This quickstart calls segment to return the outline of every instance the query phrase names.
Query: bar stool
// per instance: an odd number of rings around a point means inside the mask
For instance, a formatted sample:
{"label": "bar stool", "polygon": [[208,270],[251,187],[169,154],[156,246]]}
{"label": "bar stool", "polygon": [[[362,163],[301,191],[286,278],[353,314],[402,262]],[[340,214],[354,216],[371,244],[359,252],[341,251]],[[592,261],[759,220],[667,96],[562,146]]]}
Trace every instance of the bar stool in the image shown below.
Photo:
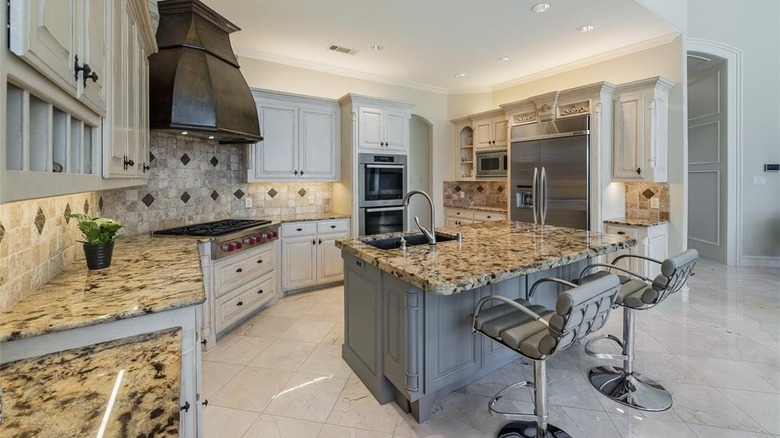
{"label": "bar stool", "polygon": [[[544,282],[555,282],[571,288],[558,297],[554,311],[539,305],[534,305],[523,299],[512,300],[498,295],[491,295],[483,298],[478,302],[474,314],[469,316],[473,333],[479,332],[507,346],[534,363],[534,381],[521,381],[502,389],[488,402],[491,415],[517,420],[504,426],[497,437],[528,437],[571,438],[569,434],[548,423],[546,359],[603,326],[617,299],[619,280],[615,274],[600,274],[595,278],[580,286],[557,278],[548,278],[537,281],[532,287],[528,296],[532,296],[537,286]],[[504,412],[497,409],[495,405],[506,393],[519,387],[528,387],[534,390],[534,413]],[[482,310],[483,306],[490,301],[499,301],[504,303]]]}
{"label": "bar stool", "polygon": [[[648,257],[628,254],[617,257],[612,264],[593,264],[582,270],[580,282],[591,281],[601,275],[612,275],[607,271],[601,271],[582,278],[592,268],[603,267],[629,274],[619,276],[621,284],[616,305],[623,306],[623,336],[622,340],[612,335],[603,335],[592,338],[585,345],[585,352],[594,358],[623,360],[623,367],[601,366],[590,370],[589,377],[591,384],[602,393],[614,401],[639,410],[655,412],[667,410],[672,406],[672,397],[665,388],[652,379],[642,375],[634,370],[635,348],[635,310],[648,310],[660,303],[672,294],[680,290],[690,276],[699,256],[697,250],[689,249],[662,262]],[[637,258],[661,265],[661,273],[653,279],[648,278],[615,265],[623,258]],[[622,350],[622,354],[611,354],[595,352],[592,348],[592,344],[605,339],[615,342]],[[630,278],[635,277],[640,280]]]}

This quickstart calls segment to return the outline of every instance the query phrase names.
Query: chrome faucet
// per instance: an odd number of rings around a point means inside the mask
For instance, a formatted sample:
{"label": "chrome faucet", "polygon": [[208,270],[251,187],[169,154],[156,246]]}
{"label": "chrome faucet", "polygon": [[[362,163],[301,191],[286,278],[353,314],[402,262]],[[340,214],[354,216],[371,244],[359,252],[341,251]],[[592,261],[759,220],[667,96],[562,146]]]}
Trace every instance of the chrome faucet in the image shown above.
{"label": "chrome faucet", "polygon": [[426,192],[419,190],[414,190],[407,192],[403,199],[403,207],[408,207],[411,197],[416,194],[419,194],[425,197],[428,202],[430,208],[431,218],[430,230],[427,229],[420,224],[419,217],[415,215],[414,219],[416,224],[422,233],[427,237],[429,245],[436,245],[435,224],[435,213],[432,199]]}

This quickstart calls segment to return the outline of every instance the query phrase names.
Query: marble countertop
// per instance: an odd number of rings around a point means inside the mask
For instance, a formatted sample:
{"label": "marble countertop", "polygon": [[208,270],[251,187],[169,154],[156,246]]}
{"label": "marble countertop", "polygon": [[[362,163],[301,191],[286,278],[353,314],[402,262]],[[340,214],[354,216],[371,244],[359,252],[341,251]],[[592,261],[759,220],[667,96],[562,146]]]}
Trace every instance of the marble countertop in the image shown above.
{"label": "marble countertop", "polygon": [[[108,414],[103,436],[109,437],[130,436],[178,436],[181,376],[181,329],[174,329],[40,356],[3,364],[0,368],[0,385],[3,389],[3,421],[0,425],[0,436],[69,437],[96,437],[104,418]],[[116,386],[116,394],[110,402]]]}
{"label": "marble countertop", "polygon": [[191,238],[153,238],[147,234],[118,239],[114,247],[112,266],[106,269],[89,271],[83,258],[79,258],[51,280],[40,287],[16,304],[0,314],[0,343],[24,338],[184,307],[200,304],[206,300],[197,242]]}
{"label": "marble countertop", "polygon": [[478,206],[449,206],[445,205],[444,208],[450,208],[465,209],[482,211],[491,212],[495,212],[506,213],[508,208],[502,207]]}
{"label": "marble countertop", "polygon": [[639,218],[627,218],[617,218],[605,220],[603,221],[604,223],[631,226],[650,227],[668,223],[668,220],[647,219]]}
{"label": "marble countertop", "polygon": [[437,228],[437,233],[453,236],[460,230],[463,234],[463,242],[452,241],[442,242],[433,247],[426,244],[410,247],[405,251],[399,249],[381,250],[369,245],[363,241],[397,236],[402,233],[395,233],[350,239],[337,240],[336,245],[344,251],[429,293],[444,295],[449,295],[535,272],[563,265],[636,245],[636,240],[626,236],[615,235],[520,222],[500,221],[463,226]]}

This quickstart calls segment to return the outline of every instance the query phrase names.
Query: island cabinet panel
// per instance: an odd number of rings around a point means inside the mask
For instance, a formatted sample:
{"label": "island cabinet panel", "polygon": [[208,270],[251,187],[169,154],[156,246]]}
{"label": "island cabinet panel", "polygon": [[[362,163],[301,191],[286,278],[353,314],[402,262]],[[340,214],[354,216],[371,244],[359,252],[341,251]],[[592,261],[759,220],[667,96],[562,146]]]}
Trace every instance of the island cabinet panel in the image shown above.
{"label": "island cabinet panel", "polygon": [[382,310],[382,276],[379,269],[365,262],[344,254],[345,338],[342,348],[342,356],[356,374],[380,403],[386,403],[393,399],[393,387],[384,375],[382,332],[384,318]]}
{"label": "island cabinet panel", "polygon": [[404,399],[413,402],[419,399],[422,394],[423,370],[423,308],[424,292],[402,281],[396,277],[386,275],[383,280],[385,292],[383,296],[383,306],[385,310],[385,328],[383,336],[385,376],[392,382],[396,392],[401,394]]}
{"label": "island cabinet panel", "polygon": [[[482,340],[482,355],[483,367],[492,368],[495,364],[499,367],[504,365],[509,360],[513,360],[518,358],[517,353],[500,343],[485,336],[479,336]],[[526,298],[526,282],[523,276],[518,278],[509,280],[482,288],[482,292],[481,297],[492,295],[500,295],[511,299]],[[502,303],[495,301],[486,304],[483,310]]]}

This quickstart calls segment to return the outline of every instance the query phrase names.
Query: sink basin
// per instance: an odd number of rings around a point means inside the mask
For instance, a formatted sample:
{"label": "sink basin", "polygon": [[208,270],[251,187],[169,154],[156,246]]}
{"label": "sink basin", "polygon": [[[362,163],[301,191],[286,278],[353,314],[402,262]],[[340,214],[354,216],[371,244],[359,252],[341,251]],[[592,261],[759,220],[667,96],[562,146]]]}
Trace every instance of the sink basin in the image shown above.
{"label": "sink basin", "polygon": [[[401,237],[393,237],[384,239],[364,241],[363,243],[376,247],[376,248],[386,250],[400,248],[400,241]],[[407,242],[407,246],[415,246],[429,243],[426,236],[420,233],[421,234],[410,234],[402,236]],[[457,238],[455,237],[436,233],[437,242],[442,242],[454,240]]]}

